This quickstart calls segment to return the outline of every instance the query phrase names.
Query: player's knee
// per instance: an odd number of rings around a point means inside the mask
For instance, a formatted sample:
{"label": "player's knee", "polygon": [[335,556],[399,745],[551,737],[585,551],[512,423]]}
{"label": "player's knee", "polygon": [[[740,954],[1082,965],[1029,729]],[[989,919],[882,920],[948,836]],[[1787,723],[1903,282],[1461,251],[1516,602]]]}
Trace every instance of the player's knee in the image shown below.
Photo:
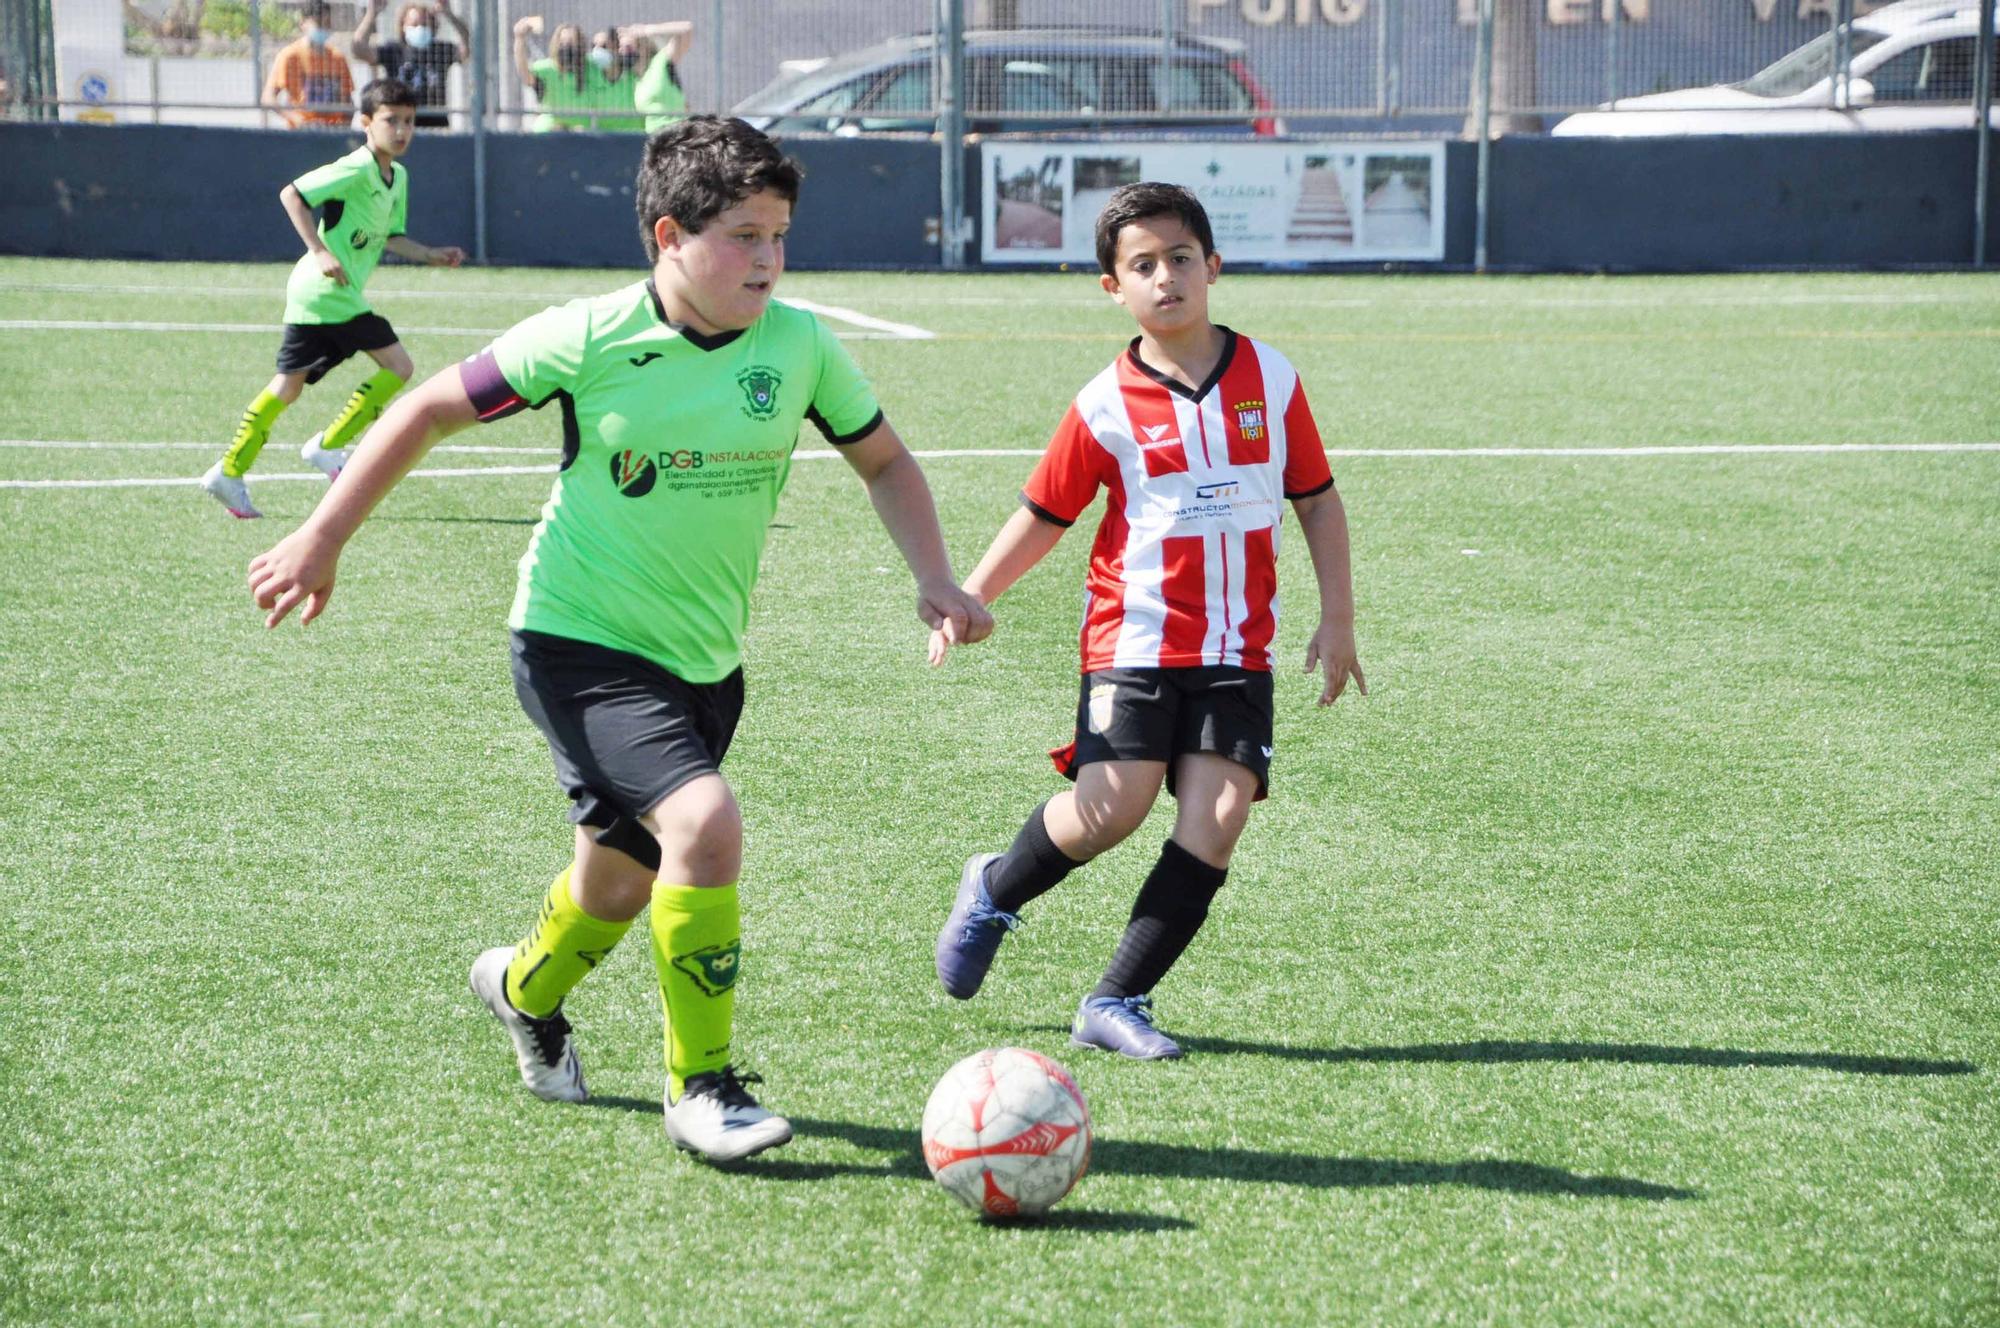
{"label": "player's knee", "polygon": [[1140,796],[1140,790],[1125,788],[1102,791],[1088,798],[1079,796],[1076,803],[1076,813],[1093,856],[1107,850],[1130,836],[1145,819],[1150,809],[1152,798]]}
{"label": "player's knee", "polygon": [[699,883],[720,883],[739,874],[742,852],[742,818],[733,794],[720,778],[699,779],[666,798],[648,819],[662,850],[663,866],[676,862]]}

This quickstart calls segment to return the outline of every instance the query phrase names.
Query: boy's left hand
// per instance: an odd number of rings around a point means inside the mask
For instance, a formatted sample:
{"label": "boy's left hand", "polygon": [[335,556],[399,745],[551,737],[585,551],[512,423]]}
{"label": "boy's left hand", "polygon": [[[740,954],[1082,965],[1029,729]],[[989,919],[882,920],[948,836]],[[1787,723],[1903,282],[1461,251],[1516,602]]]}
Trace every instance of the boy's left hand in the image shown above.
{"label": "boy's left hand", "polygon": [[1330,706],[1342,693],[1351,677],[1360,695],[1368,694],[1365,679],[1359,663],[1352,623],[1322,620],[1312,636],[1307,652],[1305,670],[1309,674],[1317,667],[1324,667],[1325,685],[1317,704],[1322,707]]}
{"label": "boy's left hand", "polygon": [[456,268],[464,262],[467,256],[466,251],[456,246],[432,247],[428,259],[429,265],[451,267]]}

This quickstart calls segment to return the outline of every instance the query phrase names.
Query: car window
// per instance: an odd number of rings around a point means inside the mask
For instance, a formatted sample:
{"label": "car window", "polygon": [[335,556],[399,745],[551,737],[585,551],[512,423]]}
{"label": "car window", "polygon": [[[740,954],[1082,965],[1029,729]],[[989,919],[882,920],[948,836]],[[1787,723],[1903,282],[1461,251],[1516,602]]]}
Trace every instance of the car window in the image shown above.
{"label": "car window", "polygon": [[[1216,63],[1175,61],[1169,70],[1167,107],[1174,110],[1237,111],[1251,109],[1251,97],[1225,66]],[[1151,68],[1150,84],[1157,99],[1160,76],[1158,65]]]}
{"label": "car window", "polygon": [[861,78],[838,86],[800,105],[790,114],[809,116],[829,116],[842,114],[850,109],[872,78]]}
{"label": "car window", "polygon": [[968,62],[969,108],[979,114],[1038,112],[1083,112],[1096,108],[1096,69],[1086,60],[1075,60],[988,56]]}
{"label": "car window", "polygon": [[868,99],[865,109],[871,116],[890,115],[928,114],[932,109],[932,69],[927,63],[902,67],[883,83],[874,95]]}
{"label": "car window", "polygon": [[1868,75],[1878,102],[1968,102],[1972,99],[1977,42],[1971,37],[1952,37],[1925,43],[1887,60]]}
{"label": "car window", "polygon": [[[1754,95],[1775,98],[1799,95],[1833,74],[1837,57],[1836,32],[1829,30],[1746,80],[1733,86]],[[1851,33],[1851,53],[1857,56],[1885,39],[1882,34],[1856,30]]]}

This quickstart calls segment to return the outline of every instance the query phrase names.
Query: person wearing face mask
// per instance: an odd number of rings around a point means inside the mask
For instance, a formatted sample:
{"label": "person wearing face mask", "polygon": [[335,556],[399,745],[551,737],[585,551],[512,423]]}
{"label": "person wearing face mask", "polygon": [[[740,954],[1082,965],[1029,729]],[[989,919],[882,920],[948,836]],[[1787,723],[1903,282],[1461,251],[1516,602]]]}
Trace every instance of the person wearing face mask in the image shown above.
{"label": "person wearing face mask", "polygon": [[635,115],[635,88],[638,82],[637,68],[640,57],[635,41],[626,29],[606,28],[593,35],[587,58],[590,64],[591,104],[598,113],[591,127],[599,132],[642,132],[646,123]]}
{"label": "person wearing face mask", "polygon": [[301,35],[278,52],[263,90],[261,105],[281,115],[289,127],[344,127],[353,120],[353,78],[347,57],[329,44],[329,6],[326,0],[308,0],[300,7]]}
{"label": "person wearing face mask", "polygon": [[603,76],[587,55],[588,48],[581,28],[573,23],[560,24],[550,36],[547,56],[530,60],[529,37],[542,32],[545,24],[539,14],[520,17],[514,25],[514,64],[524,86],[534,93],[543,111],[530,126],[535,133],[556,130],[583,130],[591,128],[589,112],[601,107]]}
{"label": "person wearing face mask", "polygon": [[[409,85],[419,96],[418,128],[448,128],[448,74],[453,64],[460,62],[471,41],[468,28],[446,0],[402,5],[395,27],[383,41],[372,38],[385,0],[370,0],[353,35],[352,50],[356,59],[379,66],[385,75]],[[458,38],[457,42],[440,38],[440,19],[448,22]]]}

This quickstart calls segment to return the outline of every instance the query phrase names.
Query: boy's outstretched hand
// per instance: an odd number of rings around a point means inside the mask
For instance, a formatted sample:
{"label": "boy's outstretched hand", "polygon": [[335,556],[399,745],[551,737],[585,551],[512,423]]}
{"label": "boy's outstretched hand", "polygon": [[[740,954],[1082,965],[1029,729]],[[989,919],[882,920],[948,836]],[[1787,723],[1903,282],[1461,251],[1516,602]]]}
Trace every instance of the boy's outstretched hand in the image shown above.
{"label": "boy's outstretched hand", "polygon": [[949,646],[976,643],[990,636],[994,626],[991,614],[979,598],[955,584],[935,587],[919,587],[919,617],[932,629],[927,655],[931,666],[940,665]]}
{"label": "boy's outstretched hand", "polygon": [[296,606],[303,605],[299,620],[302,626],[311,622],[325,609],[333,589],[339,548],[330,549],[302,528],[251,560],[247,579],[255,604],[267,612],[266,628],[275,628]]}
{"label": "boy's outstretched hand", "polygon": [[1307,649],[1305,672],[1310,673],[1317,667],[1324,667],[1325,684],[1317,704],[1322,707],[1329,706],[1342,694],[1351,678],[1361,696],[1368,694],[1365,679],[1359,663],[1352,624],[1322,620],[1313,635]]}

